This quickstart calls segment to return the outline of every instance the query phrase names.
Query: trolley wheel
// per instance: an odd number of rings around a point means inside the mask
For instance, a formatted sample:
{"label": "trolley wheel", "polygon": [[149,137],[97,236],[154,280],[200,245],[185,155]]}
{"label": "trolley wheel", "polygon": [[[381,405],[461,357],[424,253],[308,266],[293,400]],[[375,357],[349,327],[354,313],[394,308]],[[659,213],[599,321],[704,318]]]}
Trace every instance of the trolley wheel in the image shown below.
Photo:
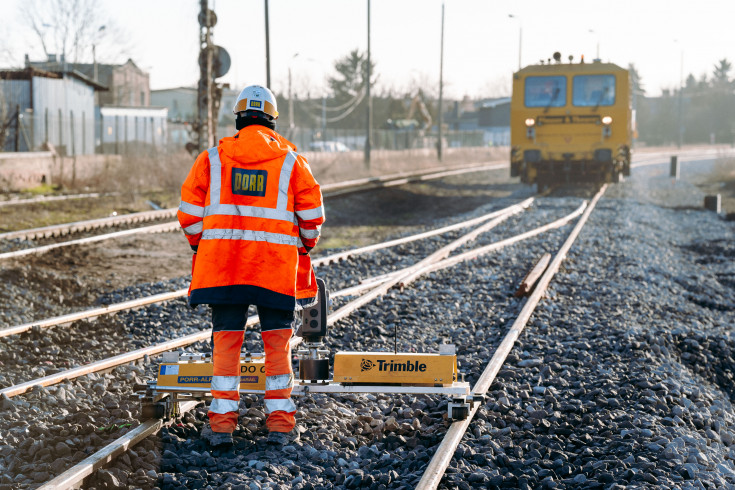
{"label": "trolley wheel", "polygon": [[452,407],[451,412],[449,415],[451,419],[456,420],[464,420],[468,417],[469,413],[469,407],[465,406],[459,406],[457,407]]}
{"label": "trolley wheel", "polygon": [[299,379],[304,380],[317,381],[329,379],[329,359],[304,359],[299,361]]}
{"label": "trolley wheel", "polygon": [[165,404],[161,403],[152,403],[148,404],[141,405],[141,420],[158,419],[163,419],[166,415],[166,409]]}

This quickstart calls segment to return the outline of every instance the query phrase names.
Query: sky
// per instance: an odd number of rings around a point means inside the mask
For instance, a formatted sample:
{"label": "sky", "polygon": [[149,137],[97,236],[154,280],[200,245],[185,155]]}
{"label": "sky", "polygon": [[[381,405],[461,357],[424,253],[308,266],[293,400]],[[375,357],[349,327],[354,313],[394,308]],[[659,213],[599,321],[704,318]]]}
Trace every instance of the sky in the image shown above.
{"label": "sky", "polygon": [[[520,48],[522,66],[552,57],[554,51],[559,51],[566,62],[569,55],[589,61],[596,57],[598,46],[601,60],[624,66],[635,64],[648,95],[659,95],[663,89],[677,87],[683,76],[709,74],[723,57],[735,63],[735,0],[619,0],[602,2],[594,0],[371,0],[371,55],[378,77],[377,92],[392,90],[404,93],[423,87],[434,96],[438,94],[440,63],[442,8],[444,4],[444,96],[449,99],[509,96],[512,73],[518,69]],[[367,51],[367,0],[269,0],[271,89],[282,94],[288,90],[288,72],[291,68],[293,90],[302,96],[323,94],[335,61],[355,49]],[[96,0],[103,21],[111,27],[103,32],[97,51],[100,62],[123,61],[128,57],[150,74],[151,89],[194,86],[198,79],[199,0]],[[229,72],[219,80],[235,88],[266,83],[265,0],[208,0],[219,20],[213,31],[213,41],[227,50],[233,62]],[[21,65],[26,52],[34,61],[44,58],[38,40],[19,15],[19,6],[28,0],[0,0],[0,52],[7,53],[1,64]],[[125,50],[120,60],[120,46]]]}

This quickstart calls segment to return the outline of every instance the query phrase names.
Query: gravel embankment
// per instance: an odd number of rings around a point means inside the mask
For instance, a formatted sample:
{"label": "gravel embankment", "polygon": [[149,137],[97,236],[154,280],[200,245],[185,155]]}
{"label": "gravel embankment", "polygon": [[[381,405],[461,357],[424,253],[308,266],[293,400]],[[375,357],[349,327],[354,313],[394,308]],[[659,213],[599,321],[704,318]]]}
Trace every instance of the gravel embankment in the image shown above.
{"label": "gravel embankment", "polygon": [[[98,405],[113,409],[114,399],[129,396],[132,385],[152,376],[153,364],[147,363],[146,372],[138,367],[122,367],[107,375],[84,378],[48,388],[40,388],[25,396],[2,400],[7,412],[4,423],[0,422],[0,433],[7,431],[11,445],[22,433],[31,434],[30,443],[21,443],[19,451],[7,453],[1,484],[25,486],[44,481],[70,464],[79,460],[135,423],[136,403],[121,402],[112,410],[96,412],[93,406]],[[3,364],[2,385],[7,386],[120,352],[125,347],[137,347],[207,328],[207,309],[189,310],[181,300],[162,305],[154,305],[131,312],[97,318],[94,322],[82,321],[70,326],[34,331],[14,337],[0,348],[0,360]],[[329,267],[336,284],[350,285],[367,271],[380,274],[410,263],[447,242],[447,237],[437,237],[420,245],[412,244]],[[126,288],[98,297],[98,303],[106,304],[180,288],[182,280]],[[519,220],[528,222],[530,227],[560,216],[570,211],[551,202],[547,209],[528,212],[503,224],[496,233],[508,236],[517,228]],[[248,345],[251,350],[262,350],[258,334],[253,332],[248,335]],[[37,435],[24,420],[33,418],[36,425],[44,429],[37,433],[44,437],[36,444],[31,444]],[[68,415],[80,410],[89,411],[84,416]],[[191,348],[197,352],[208,348],[204,344]],[[340,348],[348,347],[344,341]],[[580,201],[576,198],[571,207]]]}
{"label": "gravel embankment", "polygon": [[[674,185],[650,167],[637,172],[630,181],[611,187],[598,205],[504,366],[456,453],[441,486],[448,488],[621,488],[625,486],[665,488],[735,488],[735,414],[733,407],[735,276],[735,228],[712,213],[693,209],[692,187],[681,181]],[[413,488],[446,430],[446,401],[437,396],[312,396],[298,399],[301,441],[278,452],[266,448],[261,397],[244,396],[234,450],[211,450],[197,437],[207,414],[202,406],[96,475],[89,487],[229,488]],[[474,384],[523,304],[511,294],[537,256],[558,249],[571,228],[567,226],[536,239],[422,278],[404,291],[395,291],[338,323],[328,339],[332,350],[392,350],[394,327],[400,350],[436,351],[440,342],[454,342],[460,355],[460,368]],[[151,375],[152,363],[139,367],[123,367],[108,375],[88,377],[1,403],[0,488],[29,488],[55,474],[104,439],[118,436],[135,417],[135,402],[122,401],[133,381]],[[535,226],[570,212],[580,199],[557,194],[540,200],[539,210],[524,213],[523,225]],[[334,290],[386,258],[376,254],[374,258],[322,271]],[[190,325],[206,322],[206,310],[184,310],[175,319]],[[511,220],[492,234],[494,240],[510,235],[519,222]],[[258,332],[247,333],[248,348],[260,350]],[[147,318],[149,328],[162,328],[170,319]]]}

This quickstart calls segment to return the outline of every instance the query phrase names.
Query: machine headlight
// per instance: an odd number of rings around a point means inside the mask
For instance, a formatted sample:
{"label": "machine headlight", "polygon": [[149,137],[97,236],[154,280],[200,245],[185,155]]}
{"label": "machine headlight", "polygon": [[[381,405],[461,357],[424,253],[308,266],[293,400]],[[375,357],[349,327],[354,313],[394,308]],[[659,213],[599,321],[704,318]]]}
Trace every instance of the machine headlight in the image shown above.
{"label": "machine headlight", "polygon": [[601,121],[604,125],[608,125],[612,123],[612,117],[610,116],[606,116],[602,117]]}
{"label": "machine headlight", "polygon": [[525,120],[525,124],[527,127],[531,127],[535,125],[535,120],[532,118],[528,118]]}

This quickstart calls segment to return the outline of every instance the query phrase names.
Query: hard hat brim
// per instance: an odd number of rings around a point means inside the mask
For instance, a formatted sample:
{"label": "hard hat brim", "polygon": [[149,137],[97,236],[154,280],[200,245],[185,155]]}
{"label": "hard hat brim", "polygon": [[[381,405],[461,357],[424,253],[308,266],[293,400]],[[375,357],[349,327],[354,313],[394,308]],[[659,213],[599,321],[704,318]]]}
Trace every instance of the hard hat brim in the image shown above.
{"label": "hard hat brim", "polygon": [[245,98],[238,100],[233,109],[234,114],[248,110],[258,110],[267,114],[274,118],[277,118],[279,114],[273,105],[273,104],[266,100],[262,101],[252,101],[262,105],[261,108],[252,107],[248,107],[248,99]]}

